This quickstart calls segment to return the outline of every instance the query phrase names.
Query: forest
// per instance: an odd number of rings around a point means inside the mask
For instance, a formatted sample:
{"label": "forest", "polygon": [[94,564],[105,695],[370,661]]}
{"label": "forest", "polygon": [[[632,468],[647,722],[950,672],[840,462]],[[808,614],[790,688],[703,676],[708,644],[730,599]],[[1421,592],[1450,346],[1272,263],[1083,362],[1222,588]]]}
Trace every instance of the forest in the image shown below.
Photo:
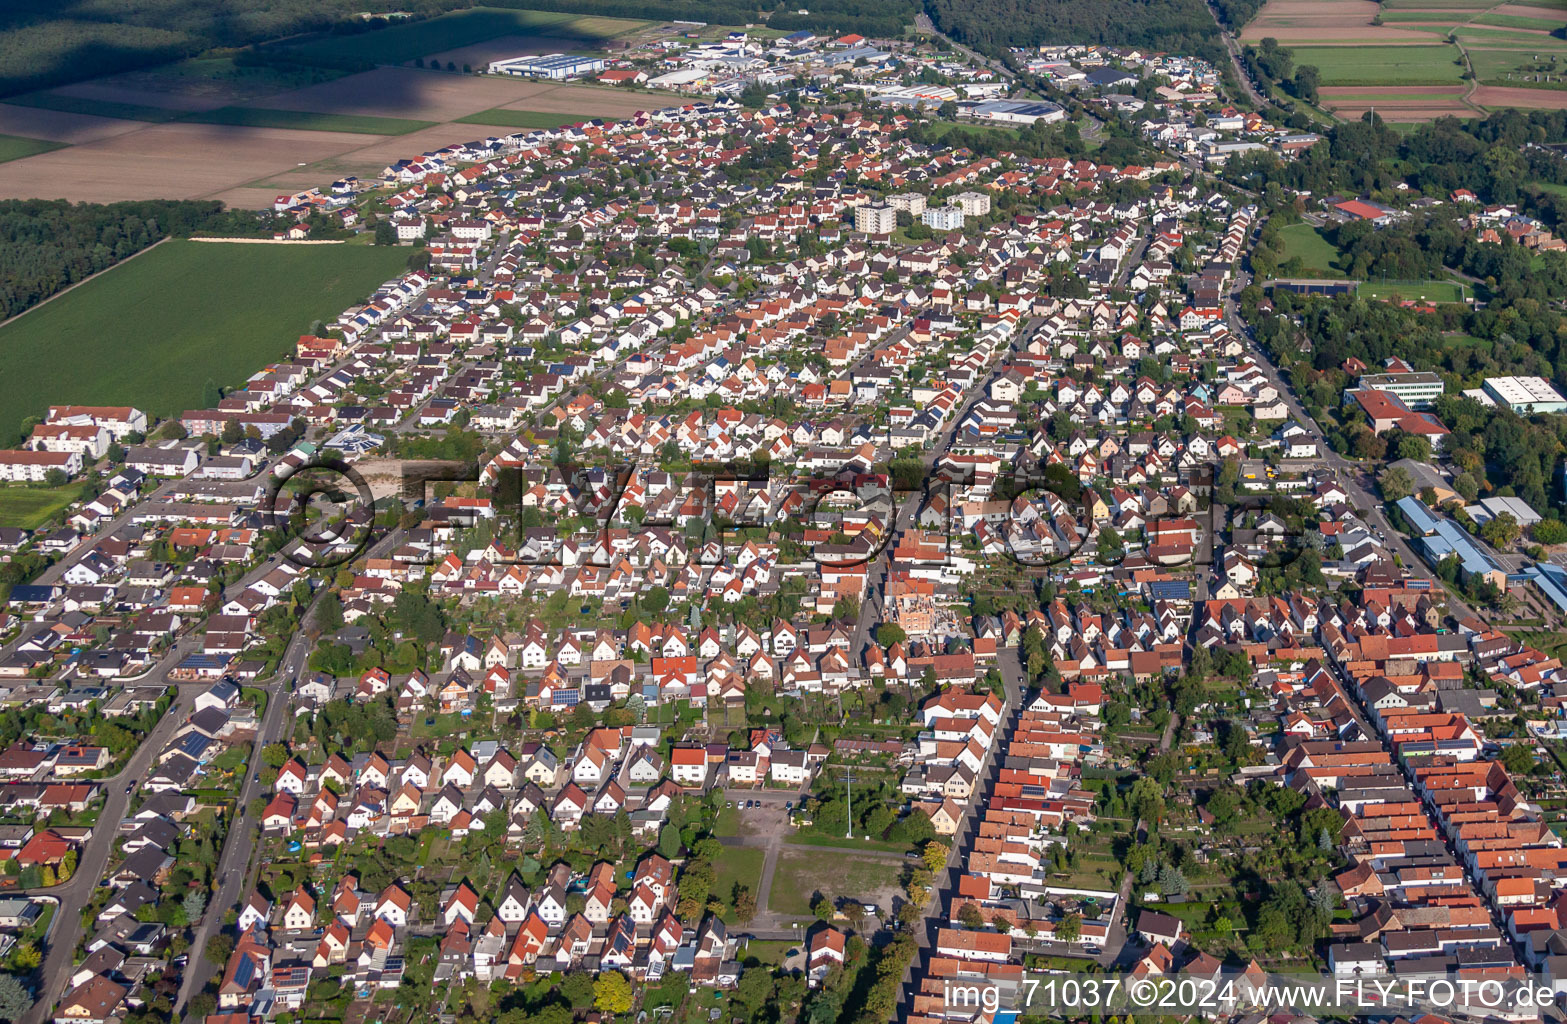
{"label": "forest", "polygon": [[1035,46],[1045,43],[1098,43],[1150,48],[1202,57],[1218,63],[1227,59],[1217,34],[1214,20],[1202,0],[1103,0],[1090,4],[1069,0],[930,0],[926,8],[938,28],[956,41],[995,55],[1013,46]]}
{"label": "forest", "polygon": [[[1298,298],[1284,291],[1274,294],[1276,317],[1256,313],[1260,290],[1253,286],[1243,298],[1258,337],[1278,362],[1309,413],[1320,420],[1328,410],[1339,410],[1343,389],[1354,382],[1340,367],[1351,356],[1373,367],[1395,354],[1417,368],[1442,373],[1449,392],[1435,403],[1434,412],[1452,432],[1443,449],[1478,493],[1516,495],[1538,508],[1548,508],[1556,461],[1567,448],[1567,417],[1542,415],[1525,419],[1504,408],[1486,407],[1456,392],[1476,386],[1483,375],[1537,374],[1560,383],[1567,375],[1567,326],[1561,315],[1530,298],[1474,310],[1455,305],[1433,314],[1415,312],[1389,303],[1341,296],[1333,299]],[[1323,419],[1331,447],[1360,457],[1390,457],[1387,439],[1374,437],[1355,409],[1349,408],[1342,428]],[[1468,344],[1452,344],[1455,336],[1476,339]],[[1310,352],[1302,351],[1302,340],[1310,338]],[[1289,317],[1300,316],[1298,327]]]}
{"label": "forest", "polygon": [[253,213],[228,211],[217,201],[137,201],[108,204],[73,204],[58,200],[0,200],[0,319],[12,317],[62,290],[134,254],[165,237],[203,232],[227,234],[254,234],[263,226]]}
{"label": "forest", "polygon": [[1326,145],[1316,145],[1287,163],[1270,154],[1247,153],[1230,160],[1222,169],[1225,180],[1258,191],[1270,184],[1315,195],[1389,193],[1405,182],[1442,199],[1452,188],[1471,188],[1484,202],[1509,203],[1524,197],[1529,182],[1567,182],[1567,163],[1551,151],[1526,145],[1567,142],[1567,111],[1522,111],[1508,108],[1480,120],[1462,121],[1449,117],[1430,122],[1404,136],[1378,119],[1336,124],[1325,132]]}

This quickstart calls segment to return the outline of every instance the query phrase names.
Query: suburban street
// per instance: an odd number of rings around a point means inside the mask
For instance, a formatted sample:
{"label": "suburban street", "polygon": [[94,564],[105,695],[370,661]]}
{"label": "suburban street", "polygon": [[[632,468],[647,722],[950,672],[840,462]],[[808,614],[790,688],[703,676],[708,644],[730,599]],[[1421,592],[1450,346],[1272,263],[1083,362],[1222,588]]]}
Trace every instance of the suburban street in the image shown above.
{"label": "suburban street", "polygon": [[1366,524],[1378,532],[1384,547],[1398,558],[1413,576],[1429,582],[1434,593],[1445,595],[1450,611],[1456,618],[1474,614],[1465,602],[1445,587],[1425,562],[1390,524],[1384,512],[1382,498],[1375,492],[1376,482],[1366,467],[1328,447],[1322,428],[1307,412],[1263,346],[1257,342],[1253,330],[1241,317],[1234,296],[1252,283],[1249,271],[1240,271],[1232,293],[1225,300],[1225,316],[1231,331],[1248,344],[1248,353],[1279,393],[1293,419],[1308,431],[1317,444],[1321,459],[1332,471],[1335,482],[1346,491],[1349,505],[1361,511]]}
{"label": "suburban street", "polygon": [[[66,883],[48,888],[22,891],[28,895],[48,895],[60,901],[57,916],[39,973],[38,997],[25,1022],[29,1024],[46,1020],[50,1009],[64,992],[72,970],[74,952],[84,933],[81,913],[106,870],[115,839],[119,836],[117,825],[129,810],[131,784],[148,776],[154,757],[162,750],[189,715],[196,695],[208,688],[203,684],[181,685],[175,701],[118,774],[100,781],[106,798],[89,841],[82,847],[76,871]],[[185,654],[177,646],[154,670],[163,677]]]}

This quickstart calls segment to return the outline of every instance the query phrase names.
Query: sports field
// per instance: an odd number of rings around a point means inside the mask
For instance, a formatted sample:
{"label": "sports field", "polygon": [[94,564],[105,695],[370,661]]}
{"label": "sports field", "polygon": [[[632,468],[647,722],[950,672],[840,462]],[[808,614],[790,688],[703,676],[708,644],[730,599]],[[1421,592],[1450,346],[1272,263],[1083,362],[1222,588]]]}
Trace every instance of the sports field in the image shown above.
{"label": "sports field", "polygon": [[0,437],[12,438],[24,417],[41,414],[50,403],[129,404],[164,417],[199,405],[206,381],[235,386],[266,363],[292,354],[293,341],[317,319],[331,319],[406,266],[407,250],[356,245],[312,246],[217,244],[175,240],[160,245],[0,327],[0,346],[8,371],[0,377]]}
{"label": "sports field", "polygon": [[1360,298],[1431,302],[1436,303],[1454,303],[1463,301],[1464,295],[1463,285],[1457,281],[1445,280],[1386,282],[1382,281],[1366,282],[1360,285],[1357,293]]}
{"label": "sports field", "polygon": [[1306,272],[1326,276],[1338,276],[1342,273],[1333,265],[1340,255],[1338,250],[1310,224],[1298,223],[1279,229],[1278,237],[1283,245],[1282,260],[1299,257]]}
{"label": "sports field", "polygon": [[563,49],[571,45],[589,46],[653,23],[641,21],[576,15],[564,13],[477,7],[422,21],[399,24],[358,35],[322,37],[288,47],[291,56],[330,63],[354,61],[397,65],[498,37],[541,37],[560,41]]}

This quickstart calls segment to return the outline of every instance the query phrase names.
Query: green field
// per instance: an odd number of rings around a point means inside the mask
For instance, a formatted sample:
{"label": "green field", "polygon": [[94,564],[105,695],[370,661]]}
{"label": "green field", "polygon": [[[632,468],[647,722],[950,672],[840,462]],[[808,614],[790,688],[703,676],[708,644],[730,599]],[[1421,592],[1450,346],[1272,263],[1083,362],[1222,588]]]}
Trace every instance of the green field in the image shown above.
{"label": "green field", "polygon": [[147,251],[0,327],[0,346],[8,371],[0,377],[0,436],[11,437],[24,417],[42,414],[49,403],[130,404],[164,417],[200,405],[206,381],[233,386],[270,361],[292,354],[294,340],[317,319],[330,320],[406,266],[407,252],[394,247],[224,244],[174,240]]}
{"label": "green field", "polygon": [[76,114],[131,120],[154,122],[165,122],[177,119],[183,113],[177,110],[146,105],[78,97],[49,92],[40,92],[5,99],[6,103]]}
{"label": "green field", "polygon": [[522,129],[552,129],[567,125],[580,123],[593,118],[582,115],[509,109],[500,106],[458,118],[457,122]]}
{"label": "green field", "polygon": [[1551,31],[1562,27],[1564,21],[1515,15],[1493,14],[1483,14],[1474,19],[1474,24],[1499,26],[1514,28],[1542,29],[1547,31]]}
{"label": "green field", "polygon": [[[1494,48],[1480,48],[1470,45],[1468,51],[1476,76],[1482,82],[1507,86],[1541,88],[1563,87],[1562,79],[1567,78],[1567,62],[1559,60],[1553,64],[1548,51],[1542,60],[1540,49]],[[1539,76],[1549,76],[1557,80],[1551,83],[1522,81],[1516,78],[1508,79],[1507,74]],[[1567,52],[1556,51],[1557,56],[1567,56]]]}
{"label": "green field", "polygon": [[1457,64],[1457,49],[1449,45],[1431,46],[1396,46],[1291,47],[1296,65],[1314,65],[1320,70],[1321,84],[1331,86],[1360,85],[1415,85],[1433,83],[1459,82],[1462,69]]}
{"label": "green field", "polygon": [[6,162],[65,147],[66,143],[9,135],[0,134],[0,163]]}
{"label": "green field", "polygon": [[1476,13],[1489,8],[1493,4],[1472,0],[1383,0],[1383,10],[1396,10],[1404,8],[1456,10]]}
{"label": "green field", "polygon": [[1465,25],[1455,30],[1455,34],[1467,45],[1488,45],[1513,46],[1529,50],[1533,53],[1549,54],[1553,52],[1560,53],[1567,45],[1563,40],[1538,34],[1500,28],[1489,28],[1481,26]]}
{"label": "green field", "polygon": [[1426,10],[1403,11],[1391,10],[1384,10],[1379,14],[1384,24],[1398,24],[1402,27],[1416,27],[1405,23],[1439,23],[1443,25],[1452,25],[1461,24],[1471,16],[1468,11],[1456,11],[1446,16]]}
{"label": "green field", "polygon": [[1357,293],[1360,298],[1377,299],[1397,297],[1407,300],[1422,300],[1440,303],[1455,303],[1463,301],[1464,292],[1462,283],[1449,280],[1427,280],[1429,281],[1369,282],[1361,284]]}
{"label": "green field", "polygon": [[1333,265],[1341,257],[1339,252],[1312,224],[1298,223],[1281,228],[1277,234],[1283,245],[1280,262],[1296,257],[1301,259],[1305,273],[1336,277],[1342,273]]}
{"label": "green field", "polygon": [[358,35],[320,37],[288,48],[291,56],[337,63],[345,60],[395,65],[503,36],[534,36],[590,46],[650,23],[641,21],[581,16],[565,13],[477,7],[422,21],[399,24]]}
{"label": "green field", "polygon": [[82,496],[83,490],[80,484],[73,483],[57,489],[38,487],[0,487],[0,527],[17,528],[36,531],[55,515]]}
{"label": "green field", "polygon": [[411,119],[232,106],[186,115],[179,120],[208,124],[278,128],[383,135],[400,135],[434,126],[435,122]]}

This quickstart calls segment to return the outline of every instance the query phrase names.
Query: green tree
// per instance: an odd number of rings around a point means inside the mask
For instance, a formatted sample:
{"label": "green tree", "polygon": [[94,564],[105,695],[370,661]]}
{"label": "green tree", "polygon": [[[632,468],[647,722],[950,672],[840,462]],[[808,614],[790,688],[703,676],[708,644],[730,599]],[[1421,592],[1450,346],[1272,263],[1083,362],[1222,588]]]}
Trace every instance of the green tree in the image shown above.
{"label": "green tree", "polygon": [[600,974],[593,982],[594,998],[594,1007],[602,1013],[619,1014],[628,1012],[633,1004],[633,993],[631,985],[624,975],[616,971],[607,971]]}
{"label": "green tree", "polygon": [[316,621],[325,634],[335,633],[342,628],[344,624],[343,605],[341,599],[336,592],[328,590],[321,598],[317,606]]}
{"label": "green tree", "polygon": [[1072,913],[1065,916],[1056,927],[1055,936],[1063,942],[1075,942],[1081,936],[1082,916],[1077,913]]}
{"label": "green tree", "polygon": [[1480,528],[1480,536],[1495,548],[1506,549],[1516,542],[1521,534],[1521,529],[1517,521],[1510,513],[1502,512],[1486,521]]}
{"label": "green tree", "polygon": [[1414,493],[1414,482],[1406,468],[1394,466],[1387,469],[1380,475],[1379,482],[1384,499],[1389,502],[1397,501]]}
{"label": "green tree", "polygon": [[1501,760],[1504,767],[1511,775],[1519,775],[1526,774],[1532,770],[1535,762],[1534,754],[1528,742],[1515,742],[1508,745],[1502,752]]}
{"label": "green tree", "polygon": [[907,638],[905,630],[896,623],[888,622],[882,622],[877,626],[876,635],[877,642],[885,647],[890,647],[895,644],[906,642]]}
{"label": "green tree", "polygon": [[374,241],[376,245],[387,246],[395,245],[397,241],[396,231],[390,220],[383,217],[377,221],[374,232]]}
{"label": "green tree", "polygon": [[12,974],[0,974],[0,1020],[18,1022],[32,1006],[33,1001],[27,988],[19,978]]}

